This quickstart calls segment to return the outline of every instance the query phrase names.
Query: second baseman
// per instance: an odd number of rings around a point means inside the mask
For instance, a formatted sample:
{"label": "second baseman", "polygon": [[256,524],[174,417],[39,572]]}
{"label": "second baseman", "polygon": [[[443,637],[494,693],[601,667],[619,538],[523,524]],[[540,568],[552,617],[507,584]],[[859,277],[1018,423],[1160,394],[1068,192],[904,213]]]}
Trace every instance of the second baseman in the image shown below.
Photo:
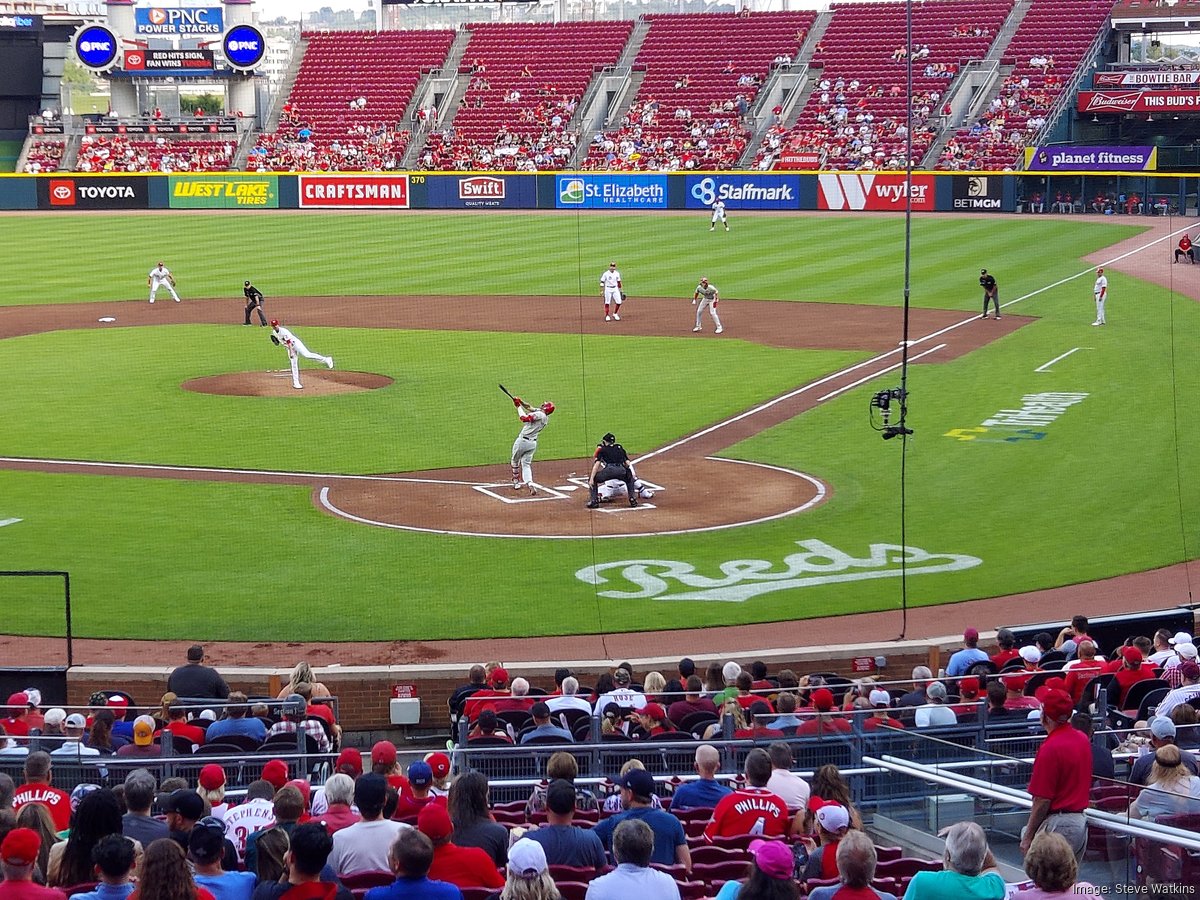
{"label": "second baseman", "polygon": [[334,368],[333,358],[314,353],[307,348],[301,340],[285,327],[281,326],[279,320],[272,318],[273,339],[287,350],[292,374],[293,389],[303,389],[299,376],[298,356],[320,361],[330,369]]}
{"label": "second baseman", "polygon": [[697,306],[693,333],[702,331],[701,319],[703,312],[707,309],[716,326],[715,333],[722,334],[723,328],[717,310],[719,299],[719,292],[715,285],[710,284],[705,276],[700,281],[695,291],[692,303]]}
{"label": "second baseman", "polygon": [[[605,321],[615,320],[620,321],[620,308],[623,301],[622,284],[622,278],[615,262],[610,262],[608,270],[602,273],[599,280],[603,290]],[[610,317],[610,308],[612,313]]]}
{"label": "second baseman", "polygon": [[148,274],[148,279],[147,283],[150,289],[149,302],[154,304],[159,287],[166,287],[169,292],[176,302],[181,302],[175,288],[175,280],[172,274],[161,260]]}
{"label": "second baseman", "polygon": [[547,401],[537,408],[531,407],[518,397],[514,397],[513,402],[522,423],[522,428],[513,444],[510,462],[511,466],[513,490],[518,490],[526,486],[531,495],[537,493],[532,476],[532,460],[537,448],[538,436],[547,423],[549,415],[555,411],[553,402]]}

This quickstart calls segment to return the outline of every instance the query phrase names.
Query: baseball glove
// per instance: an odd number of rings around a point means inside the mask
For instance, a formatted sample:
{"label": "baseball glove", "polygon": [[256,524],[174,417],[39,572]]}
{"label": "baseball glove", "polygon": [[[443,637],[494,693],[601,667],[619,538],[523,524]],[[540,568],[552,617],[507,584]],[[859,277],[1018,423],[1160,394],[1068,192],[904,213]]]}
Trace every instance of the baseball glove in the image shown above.
{"label": "baseball glove", "polygon": [[280,340],[276,334],[271,334],[269,337],[270,341],[275,345],[278,346],[281,344]]}
{"label": "baseball glove", "polygon": [[621,296],[622,302],[626,301],[628,298],[626,293],[622,291]]}

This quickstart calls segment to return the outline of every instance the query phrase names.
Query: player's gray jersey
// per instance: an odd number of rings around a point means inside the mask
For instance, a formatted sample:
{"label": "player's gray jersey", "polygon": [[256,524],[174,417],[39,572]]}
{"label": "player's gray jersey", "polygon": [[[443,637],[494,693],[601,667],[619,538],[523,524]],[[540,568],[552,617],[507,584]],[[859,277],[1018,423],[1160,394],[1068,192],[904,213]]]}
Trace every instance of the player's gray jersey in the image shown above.
{"label": "player's gray jersey", "polygon": [[547,414],[543,411],[539,409],[535,409],[527,415],[532,417],[532,421],[524,422],[519,438],[530,440],[536,440],[538,435],[547,423]]}
{"label": "player's gray jersey", "polygon": [[697,285],[696,292],[701,297],[707,300],[713,300],[717,295],[718,291],[715,285],[710,283],[706,285],[702,283]]}

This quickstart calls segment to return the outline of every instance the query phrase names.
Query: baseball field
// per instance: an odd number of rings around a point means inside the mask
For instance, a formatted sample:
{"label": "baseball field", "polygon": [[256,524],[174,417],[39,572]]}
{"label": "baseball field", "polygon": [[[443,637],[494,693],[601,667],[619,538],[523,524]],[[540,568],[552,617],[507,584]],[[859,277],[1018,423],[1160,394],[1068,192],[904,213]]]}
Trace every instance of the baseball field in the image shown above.
{"label": "baseball field", "polygon": [[[1200,451],[1194,407],[1200,392],[1200,268],[1171,264],[1173,222],[1042,216],[917,217],[913,226],[909,441],[883,441],[871,425],[869,398],[900,383],[903,222],[898,216],[731,214],[731,232],[709,233],[706,215],[225,213],[112,215],[0,215],[0,242],[27,250],[29,263],[0,268],[0,423],[0,554],[4,568],[69,570],[77,635],[247,641],[355,641],[582,634],[784,620],[899,607],[899,558],[905,554],[910,605],[932,605],[1086,582],[1177,563],[1197,556]],[[589,512],[584,482],[598,438],[612,430],[657,492],[637,510],[617,502]],[[243,327],[242,282],[249,278],[266,294],[266,312],[337,364],[332,372],[302,359],[303,392],[291,390],[286,357],[259,326]],[[54,585],[0,578],[8,634],[59,634],[63,623]],[[533,403],[556,403],[534,459],[535,496],[511,490],[508,454],[521,423],[499,383]],[[719,287],[724,334],[693,333],[692,291],[702,275]],[[597,279],[616,260],[629,296],[620,322],[604,323]],[[184,302],[147,304],[146,273],[161,258],[174,273]],[[997,275],[1005,317],[979,322],[979,268]],[[1108,325],[1092,328],[1094,264],[1109,274]],[[900,474],[906,464],[906,552],[900,545]]]}

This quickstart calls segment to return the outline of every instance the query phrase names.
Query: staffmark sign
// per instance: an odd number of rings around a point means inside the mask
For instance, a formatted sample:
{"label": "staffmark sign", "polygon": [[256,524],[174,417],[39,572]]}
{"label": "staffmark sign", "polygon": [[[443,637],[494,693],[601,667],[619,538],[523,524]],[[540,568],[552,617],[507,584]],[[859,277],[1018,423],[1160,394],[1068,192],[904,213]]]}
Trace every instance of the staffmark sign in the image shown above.
{"label": "staffmark sign", "polygon": [[799,205],[799,176],[764,175],[760,176],[688,176],[686,182],[686,206],[692,209],[709,208],[719,199],[730,209],[797,209]]}
{"label": "staffmark sign", "polygon": [[953,206],[954,210],[975,211],[1000,211],[1002,206],[1003,186],[1001,178],[992,176],[961,176],[953,178]]}
{"label": "staffmark sign", "polygon": [[378,208],[406,209],[410,207],[409,193],[409,180],[407,175],[300,175],[299,180],[299,204],[301,208]]}
{"label": "staffmark sign", "polygon": [[[905,211],[910,189],[903,175],[864,173],[826,173],[818,176],[818,210],[869,211]],[[911,183],[912,207],[913,211],[933,211],[935,207],[935,178],[927,175],[913,175]]]}
{"label": "staffmark sign", "polygon": [[148,194],[147,179],[143,177],[132,177],[107,178],[60,178],[38,179],[38,198],[39,208],[65,210],[119,209],[144,209],[148,207]]}

